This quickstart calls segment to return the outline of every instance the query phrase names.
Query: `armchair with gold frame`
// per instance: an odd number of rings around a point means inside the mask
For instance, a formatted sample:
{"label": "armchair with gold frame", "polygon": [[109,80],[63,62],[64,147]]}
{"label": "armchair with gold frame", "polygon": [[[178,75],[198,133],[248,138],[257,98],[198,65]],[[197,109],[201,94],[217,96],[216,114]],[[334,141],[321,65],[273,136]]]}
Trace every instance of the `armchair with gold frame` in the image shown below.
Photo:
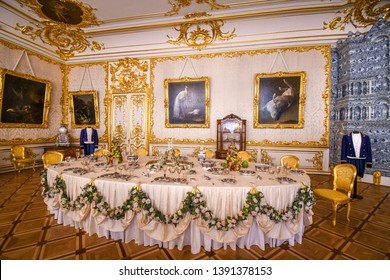
{"label": "armchair with gold frame", "polygon": [[94,151],[94,155],[98,157],[105,156],[110,154],[110,151],[106,149],[102,148]]}
{"label": "armchair with gold frame", "polygon": [[10,160],[16,172],[17,170],[19,174],[21,169],[21,168],[25,168],[26,164],[31,164],[33,168],[34,172],[35,170],[36,158],[37,155],[32,152],[32,150],[21,145],[15,145],[11,147],[11,153]]}
{"label": "armchair with gold frame", "polygon": [[42,156],[42,159],[44,166],[45,169],[52,164],[63,161],[64,156],[62,153],[55,151],[47,151],[49,152],[45,152]]}
{"label": "armchair with gold frame", "polygon": [[351,194],[354,186],[354,182],[357,175],[357,170],[354,164],[339,164],[334,167],[333,172],[334,177],[333,182],[333,189],[320,188],[312,190],[317,198],[328,200],[332,203],[333,217],[333,226],[337,225],[336,224],[336,219],[338,206],[341,205],[347,204],[347,220],[349,221]]}
{"label": "armchair with gold frame", "polygon": [[206,159],[210,159],[214,158],[214,154],[213,150],[209,149],[203,149],[205,150],[201,151],[205,153],[205,157]]}
{"label": "armchair with gold frame", "polygon": [[294,169],[297,169],[299,166],[300,161],[299,158],[293,155],[285,155],[280,158],[280,164],[283,166],[288,166]]}

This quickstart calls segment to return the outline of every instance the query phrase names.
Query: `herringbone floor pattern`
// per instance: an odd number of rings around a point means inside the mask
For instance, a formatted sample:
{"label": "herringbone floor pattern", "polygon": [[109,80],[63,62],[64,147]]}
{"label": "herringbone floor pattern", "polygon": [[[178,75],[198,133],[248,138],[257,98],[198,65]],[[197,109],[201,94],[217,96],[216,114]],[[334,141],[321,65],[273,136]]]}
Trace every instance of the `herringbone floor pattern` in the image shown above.
{"label": "herringbone floor pattern", "polygon": [[[82,230],[68,226],[58,225],[52,214],[48,212],[41,196],[40,177],[40,171],[24,170],[20,174],[12,173],[0,174],[0,260],[35,260],[60,259],[83,260],[111,260],[130,259],[153,260],[185,260],[196,259],[243,260],[260,259],[275,260],[310,259],[319,260],[346,259],[377,260],[390,259],[390,187],[359,183],[359,192],[364,198],[360,200],[354,200],[351,209],[351,220],[348,224],[345,215],[346,208],[340,209],[337,219],[337,224],[334,228],[331,222],[332,214],[330,204],[324,201],[318,201],[314,209],[314,221],[312,225],[306,228],[304,239],[301,245],[297,243],[293,246],[286,244],[273,248],[267,246],[265,252],[254,245],[251,249],[222,249],[209,252],[203,251],[195,255],[190,253],[190,248],[186,247],[181,251],[176,249],[170,250],[164,248],[139,246],[133,242],[127,243],[103,238],[99,238],[95,235],[90,236]],[[331,187],[332,177],[325,175],[311,175],[312,188],[321,187]]]}

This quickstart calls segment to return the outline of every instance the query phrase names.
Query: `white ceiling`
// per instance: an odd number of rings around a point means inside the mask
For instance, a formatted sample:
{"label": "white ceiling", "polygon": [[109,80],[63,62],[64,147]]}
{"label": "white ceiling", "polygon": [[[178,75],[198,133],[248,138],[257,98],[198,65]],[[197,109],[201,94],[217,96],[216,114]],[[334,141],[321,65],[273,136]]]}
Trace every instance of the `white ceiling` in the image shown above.
{"label": "white ceiling", "polygon": [[[95,41],[104,45],[103,49],[99,51],[92,51],[88,48],[82,52],[76,52],[66,62],[71,63],[111,60],[125,57],[144,58],[177,55],[190,55],[202,53],[254,49],[323,44],[332,44],[341,38],[345,38],[348,31],[357,32],[352,26],[347,26],[344,31],[324,29],[324,22],[329,22],[337,16],[337,12],[349,7],[346,0],[197,0],[192,0],[190,6],[181,8],[177,15],[166,16],[166,13],[172,10],[173,6],[166,0],[84,0],[79,1],[92,7],[99,25],[85,28],[83,30],[89,42]],[[0,0],[0,38],[45,55],[57,60],[64,62],[55,52],[57,48],[44,43],[38,37],[33,40],[28,36],[15,29],[16,24],[32,27],[44,20],[26,6],[22,6],[19,2],[30,2],[35,0]],[[175,30],[184,20],[184,15],[196,12],[206,12],[210,14],[209,18],[223,20],[224,24],[221,29],[224,33],[233,31],[237,36],[230,40],[224,41],[216,40],[213,45],[199,51],[185,45],[174,45],[167,42],[168,36],[177,37],[179,32]],[[211,9],[207,3],[214,2],[230,7],[226,9]],[[177,0],[169,0],[173,3],[186,2]]]}

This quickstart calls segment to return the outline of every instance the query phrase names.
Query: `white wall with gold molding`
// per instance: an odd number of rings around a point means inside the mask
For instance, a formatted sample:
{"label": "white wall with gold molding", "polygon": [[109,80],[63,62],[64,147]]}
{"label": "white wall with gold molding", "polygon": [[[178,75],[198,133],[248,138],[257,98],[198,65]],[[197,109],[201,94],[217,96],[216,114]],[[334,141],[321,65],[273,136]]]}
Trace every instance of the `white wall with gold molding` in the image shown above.
{"label": "white wall with gold molding", "polygon": [[[75,91],[89,91],[93,90],[98,92],[98,101],[100,126],[97,128],[99,139],[104,134],[106,129],[104,124],[106,119],[105,112],[104,99],[106,92],[106,70],[102,65],[98,64],[96,65],[87,65],[75,66],[71,67],[69,72],[68,79],[69,86],[68,87],[68,92]],[[67,117],[69,134],[75,139],[79,139],[81,128],[71,128],[71,117],[69,109],[69,106],[67,106]]]}
{"label": "white wall with gold molding", "polygon": [[[239,53],[238,52],[212,55],[198,56],[190,58],[183,57],[159,59],[155,61],[152,71],[153,75],[152,86],[155,100],[152,113],[153,124],[152,129],[154,136],[150,143],[160,150],[164,149],[163,144],[166,138],[174,137],[175,144],[179,146],[187,153],[191,153],[195,147],[201,145],[202,140],[211,139],[216,140],[216,120],[232,113],[247,120],[247,149],[257,154],[257,160],[260,160],[260,148],[266,149],[272,147],[272,151],[281,150],[272,157],[274,163],[278,163],[280,156],[289,152],[297,154],[308,169],[319,170],[328,170],[326,156],[328,152],[327,144],[329,109],[329,64],[330,46],[316,46],[314,47],[296,48],[276,50],[262,50]],[[306,103],[304,109],[304,127],[300,129],[292,128],[254,128],[254,110],[255,76],[259,73],[294,72],[302,72],[306,72]],[[210,83],[210,128],[165,128],[165,102],[164,79],[177,79],[186,77],[197,78],[203,76],[209,77]],[[216,144],[209,142],[209,147],[215,149]],[[320,153],[322,163],[316,162]],[[290,151],[295,148],[295,152]]]}

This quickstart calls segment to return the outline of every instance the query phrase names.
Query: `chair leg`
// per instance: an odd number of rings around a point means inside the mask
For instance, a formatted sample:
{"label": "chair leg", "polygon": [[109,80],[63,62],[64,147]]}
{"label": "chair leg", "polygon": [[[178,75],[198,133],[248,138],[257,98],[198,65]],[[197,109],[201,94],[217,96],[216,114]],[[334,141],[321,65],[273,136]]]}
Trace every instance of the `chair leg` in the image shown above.
{"label": "chair leg", "polygon": [[347,206],[347,217],[348,223],[350,221],[349,217],[350,213],[350,203],[348,203]]}
{"label": "chair leg", "polygon": [[336,203],[332,203],[333,216],[333,220],[332,221],[334,227],[336,225],[337,209],[338,205]]}

